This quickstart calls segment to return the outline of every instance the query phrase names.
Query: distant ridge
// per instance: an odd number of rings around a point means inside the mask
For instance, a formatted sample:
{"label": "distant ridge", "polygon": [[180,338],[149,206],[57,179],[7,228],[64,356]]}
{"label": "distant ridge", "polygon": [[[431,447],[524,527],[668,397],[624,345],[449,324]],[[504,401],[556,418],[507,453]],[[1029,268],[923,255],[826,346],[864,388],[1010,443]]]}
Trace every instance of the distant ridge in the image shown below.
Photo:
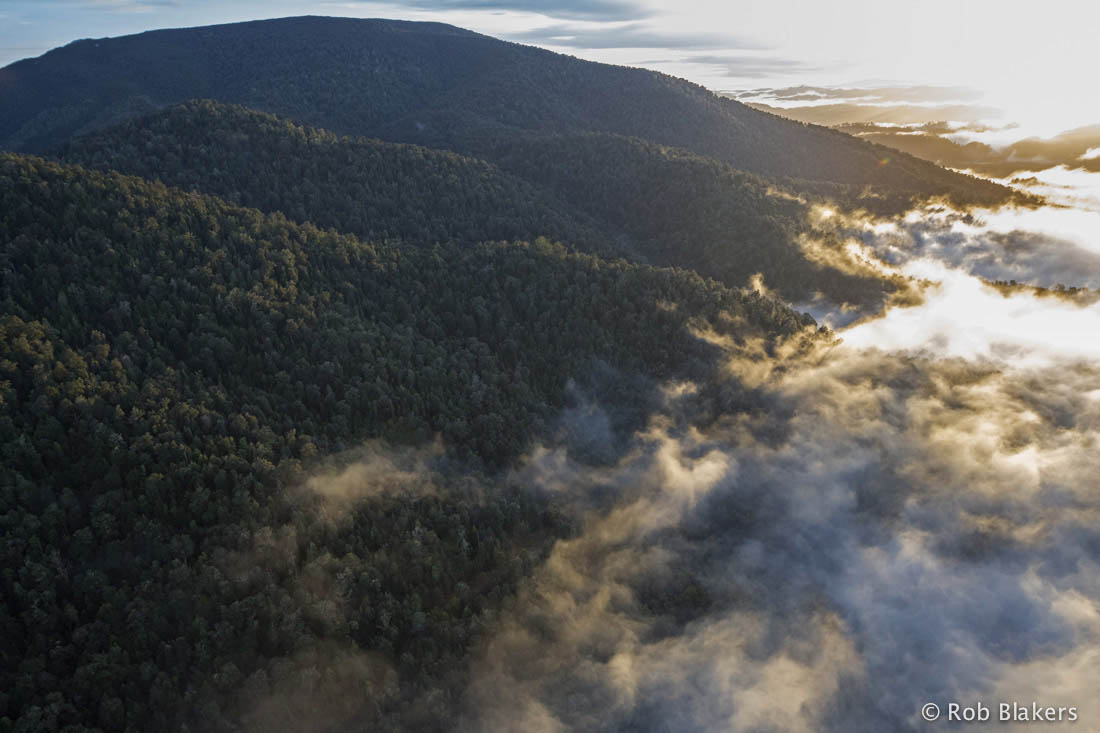
{"label": "distant ridge", "polygon": [[618,133],[684,149],[766,176],[856,186],[876,186],[883,195],[920,196],[947,195],[962,203],[997,203],[1012,195],[1009,190],[822,127],[785,120],[714,94],[695,84],[652,71],[595,63],[499,40],[444,24],[309,16],[143,33],[119,38],[79,41],[0,70],[0,147],[17,151],[46,152],[74,136],[175,103],[199,97],[240,104],[334,131],[466,151],[482,148],[486,141],[521,133]]}

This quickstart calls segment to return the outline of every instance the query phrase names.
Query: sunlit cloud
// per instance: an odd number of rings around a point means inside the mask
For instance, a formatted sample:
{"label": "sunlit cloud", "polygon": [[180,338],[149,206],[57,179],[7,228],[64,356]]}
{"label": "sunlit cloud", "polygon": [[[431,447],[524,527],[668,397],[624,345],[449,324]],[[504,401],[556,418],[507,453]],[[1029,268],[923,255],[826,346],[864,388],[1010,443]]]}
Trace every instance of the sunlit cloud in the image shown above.
{"label": "sunlit cloud", "polygon": [[973,170],[982,175],[1004,177],[1023,171],[1038,171],[1062,165],[1100,171],[1100,127],[1092,124],[1038,137],[1034,127],[1023,127],[987,101],[980,91],[966,87],[902,86],[830,87],[805,84],[787,87],[760,87],[727,92],[733,97],[757,108],[804,122],[834,126],[846,132],[952,168]]}
{"label": "sunlit cloud", "polygon": [[546,17],[576,20],[610,22],[634,20],[651,16],[654,12],[647,5],[629,0],[551,0],[546,2],[538,0],[404,0],[386,3],[375,0],[344,0],[344,6],[351,7],[369,5],[379,6],[386,5],[396,8],[406,8],[422,11],[454,12],[459,11],[483,11],[490,12],[511,11],[537,14]]}
{"label": "sunlit cloud", "polygon": [[[1100,573],[1086,551],[1100,507],[1085,486],[1100,464],[1095,448],[1100,427],[1100,403],[1075,399],[1080,392],[1100,388],[1100,374],[1088,362],[1073,369],[1053,355],[1049,364],[1016,365],[933,352],[920,354],[879,342],[864,350],[847,333],[843,344],[795,357],[756,383],[768,408],[755,417],[732,413],[703,431],[659,417],[613,467],[590,470],[559,451],[542,452],[523,478],[536,483],[544,475],[561,497],[612,496],[600,510],[580,500],[581,531],[558,544],[476,656],[462,729],[477,730],[516,722],[534,730],[627,729],[642,725],[679,730],[750,729],[863,732],[904,729],[918,721],[920,704],[1006,695],[1077,707],[1081,715],[1100,712],[1088,690],[1098,663],[1090,648],[1100,636]],[[752,355],[730,348],[731,379],[755,369]],[[688,421],[700,392],[672,388]]]}
{"label": "sunlit cloud", "polygon": [[684,56],[678,63],[709,66],[731,77],[738,78],[760,77],[765,78],[780,73],[804,73],[813,69],[811,65],[796,59],[780,58],[769,55],[729,54],[701,54]]}
{"label": "sunlit cloud", "polygon": [[980,98],[981,94],[977,90],[959,87],[913,86],[876,87],[862,88],[798,85],[793,87],[752,89],[737,93],[737,97],[743,99],[758,99],[794,103],[842,100],[869,104],[932,103],[939,104],[948,102],[971,101]]}
{"label": "sunlit cloud", "polygon": [[[1069,206],[1045,206],[1036,208],[1006,207],[998,210],[978,212],[972,223],[960,220],[954,225],[957,230],[973,234],[992,232],[1008,235],[1030,233],[1035,238],[1061,239],[1089,252],[1100,254],[1100,212]],[[1090,277],[1096,273],[1086,270],[1081,272],[1082,277]],[[1094,185],[1100,184],[1094,173],[1085,175],[1092,175]],[[1048,252],[1048,256],[1055,257],[1056,253]]]}
{"label": "sunlit cloud", "polygon": [[[680,730],[763,728],[814,731],[879,731],[918,725],[920,704],[967,700],[1038,700],[1088,716],[1100,715],[1092,690],[1100,662],[1093,649],[1100,636],[1100,567],[1089,558],[1100,507],[1089,487],[1100,466],[1100,396],[1100,344],[1085,335],[1100,332],[1100,305],[991,286],[975,273],[994,261],[1037,278],[1046,258],[1020,257],[1029,242],[1091,254],[1082,244],[1095,229],[1090,213],[1059,207],[964,212],[933,204],[896,219],[876,220],[818,207],[811,225],[820,233],[847,234],[816,245],[841,268],[874,268],[921,283],[922,299],[839,331],[840,342],[801,352],[778,349],[778,361],[762,360],[756,348],[715,337],[707,340],[730,353],[728,375],[767,407],[756,418],[733,412],[703,431],[661,417],[613,467],[593,472],[559,452],[544,451],[530,465],[530,481],[545,471],[560,496],[584,497],[593,484],[617,497],[612,510],[583,510],[586,522],[578,538],[560,543],[478,657],[468,698],[470,730],[520,718],[538,729],[629,728],[641,721]],[[669,412],[687,420],[706,392],[677,383],[664,390]],[[661,598],[696,598],[677,608]]]}
{"label": "sunlit cloud", "polygon": [[591,49],[619,49],[623,48],[680,50],[689,49],[711,49],[756,48],[760,46],[749,39],[739,39],[730,35],[711,32],[680,33],[662,30],[649,24],[631,23],[611,25],[570,23],[539,27],[526,31],[509,34],[509,39],[552,46]]}
{"label": "sunlit cloud", "polygon": [[1048,366],[1059,360],[1100,360],[1100,340],[1081,338],[1084,333],[1100,333],[1100,304],[1082,307],[1059,299],[1041,299],[1025,294],[1005,295],[970,275],[929,260],[917,260],[902,267],[908,275],[938,283],[925,291],[925,301],[918,307],[893,309],[885,316],[853,327],[843,332],[844,342],[857,347],[926,352],[937,356],[992,360],[1012,366]]}
{"label": "sunlit cloud", "polygon": [[[888,107],[883,110],[879,119],[865,109],[824,109],[831,117],[820,121],[826,122],[847,117],[860,125],[846,124],[841,129],[871,141],[890,146],[948,167],[972,170],[985,176],[1006,177],[1023,172],[1040,171],[1059,166],[1100,171],[1100,159],[1091,154],[1100,140],[1100,127],[1092,126],[1064,132],[1048,138],[1025,137],[1018,125],[962,124],[958,121],[973,119],[965,109],[922,110],[904,106]],[[882,121],[908,120],[919,125],[922,115],[927,119],[934,116],[956,121],[954,125],[938,125],[927,122],[914,130],[902,130],[882,125]],[[799,108],[793,111],[783,110],[779,112],[812,121],[809,116],[823,114],[822,108]],[[988,111],[976,118],[988,120]]]}
{"label": "sunlit cloud", "polygon": [[863,88],[798,85],[790,87],[772,88],[768,87],[731,91],[727,95],[753,106],[800,121],[826,125],[857,124],[872,123],[885,126],[914,125],[952,121],[958,124],[972,123],[996,118],[1000,113],[994,108],[972,104],[981,95],[976,90],[952,87],[920,86],[867,87]]}
{"label": "sunlit cloud", "polygon": [[[1052,202],[1073,209],[1100,212],[1100,174],[1085,169],[1057,166],[1052,168],[1025,175],[1001,180],[1007,185],[1011,185],[1043,196]],[[1083,239],[1095,240],[1098,236],[1096,229],[1083,222],[1081,226],[1077,227],[1078,235]]]}

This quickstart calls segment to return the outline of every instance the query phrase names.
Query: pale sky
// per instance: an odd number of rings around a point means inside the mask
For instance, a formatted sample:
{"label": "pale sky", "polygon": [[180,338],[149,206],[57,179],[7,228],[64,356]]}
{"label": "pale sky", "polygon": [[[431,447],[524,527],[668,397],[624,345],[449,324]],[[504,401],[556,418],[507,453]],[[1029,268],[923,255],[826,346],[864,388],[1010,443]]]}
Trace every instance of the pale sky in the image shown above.
{"label": "pale sky", "polygon": [[690,79],[718,91],[806,84],[828,86],[936,85],[972,90],[960,100],[1002,109],[1005,121],[1020,122],[1026,130],[1047,136],[1080,125],[1100,123],[1100,95],[1096,95],[1096,69],[1100,68],[1100,4],[1086,0],[1048,0],[1038,3],[1015,0],[750,0],[735,2],[719,0],[543,0],[405,0],[397,2],[262,0],[0,0],[0,64],[38,54],[78,38],[114,36],[154,29],[306,14],[436,20],[590,59],[653,68]]}

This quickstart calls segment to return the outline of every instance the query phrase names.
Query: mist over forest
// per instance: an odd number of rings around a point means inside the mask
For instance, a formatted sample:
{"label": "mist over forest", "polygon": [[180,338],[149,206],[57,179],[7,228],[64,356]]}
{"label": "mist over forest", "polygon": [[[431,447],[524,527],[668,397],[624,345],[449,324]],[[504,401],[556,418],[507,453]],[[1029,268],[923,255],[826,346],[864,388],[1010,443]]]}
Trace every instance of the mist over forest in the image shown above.
{"label": "mist over forest", "polygon": [[[924,704],[1050,706],[1090,730],[1100,718],[1100,494],[1100,206],[1092,163],[987,151],[983,165],[960,166],[867,130],[915,121],[848,117],[854,135],[780,117],[662,73],[587,62],[440,24],[305,17],[165,31],[72,44],[0,69],[0,731],[416,731],[928,731]],[[934,88],[851,90],[807,86],[742,94],[743,101],[893,100],[900,105],[944,101]],[[1027,718],[988,722],[999,730],[1033,730]]]}

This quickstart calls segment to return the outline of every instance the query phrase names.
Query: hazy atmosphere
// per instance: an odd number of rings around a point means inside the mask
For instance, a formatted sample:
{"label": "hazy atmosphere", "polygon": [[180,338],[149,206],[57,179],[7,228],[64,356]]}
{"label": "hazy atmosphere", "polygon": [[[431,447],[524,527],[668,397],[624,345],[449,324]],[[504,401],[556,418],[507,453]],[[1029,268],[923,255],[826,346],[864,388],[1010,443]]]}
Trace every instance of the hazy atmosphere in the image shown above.
{"label": "hazy atmosphere", "polygon": [[11,0],[0,9],[0,286],[0,731],[520,730],[529,731],[872,731],[1100,729],[1100,154],[1100,101],[1093,92],[1100,10],[1088,2],[698,2],[427,0],[407,3]]}

